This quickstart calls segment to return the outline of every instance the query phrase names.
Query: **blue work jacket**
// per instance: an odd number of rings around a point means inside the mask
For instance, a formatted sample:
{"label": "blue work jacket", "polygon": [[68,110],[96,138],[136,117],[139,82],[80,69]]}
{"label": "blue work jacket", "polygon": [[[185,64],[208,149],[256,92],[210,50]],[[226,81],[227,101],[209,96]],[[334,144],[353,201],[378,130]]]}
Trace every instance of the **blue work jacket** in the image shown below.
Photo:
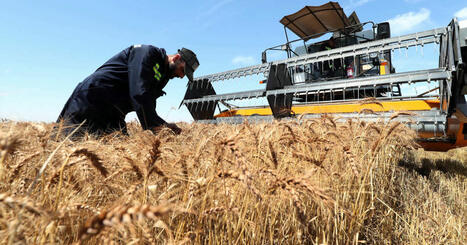
{"label": "blue work jacket", "polygon": [[167,56],[165,50],[149,45],[134,45],[120,52],[106,62],[77,86],[66,103],[57,121],[63,120],[70,124],[79,124],[85,120],[85,124],[90,131],[111,131],[121,129],[126,129],[125,116],[130,112],[135,111],[143,129],[149,129],[166,123],[156,112],[156,99],[164,94],[163,90],[169,79],[169,68]]}

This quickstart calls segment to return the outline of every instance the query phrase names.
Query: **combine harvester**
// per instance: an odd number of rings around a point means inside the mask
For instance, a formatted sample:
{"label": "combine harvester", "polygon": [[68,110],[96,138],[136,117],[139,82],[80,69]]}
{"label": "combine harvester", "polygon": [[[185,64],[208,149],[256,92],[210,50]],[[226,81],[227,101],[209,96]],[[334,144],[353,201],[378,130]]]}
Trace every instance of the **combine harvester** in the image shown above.
{"label": "combine harvester", "polygon": [[[287,40],[285,44],[266,49],[262,54],[262,64],[216,73],[195,78],[189,85],[181,105],[185,105],[196,121],[215,123],[219,122],[240,123],[246,118],[250,121],[270,121],[277,119],[292,118],[302,114],[304,118],[318,118],[326,114],[344,120],[355,118],[368,121],[389,120],[394,113],[401,112],[395,120],[402,122],[417,132],[419,144],[428,150],[444,151],[458,147],[467,146],[467,75],[465,71],[467,63],[467,21],[459,22],[454,18],[448,26],[417,33],[395,37],[391,37],[389,23],[360,22],[354,11],[348,18],[337,2],[330,2],[320,6],[307,6],[295,13],[281,18]],[[423,50],[424,45],[432,44],[439,53],[439,68],[396,73],[391,57],[395,51],[408,54],[409,49]],[[234,79],[258,74],[264,76],[265,89],[254,90],[224,94],[216,94],[212,82]],[[228,102],[235,100],[255,99],[264,98],[264,106],[233,107]],[[420,84],[436,84],[435,88],[415,95],[405,94],[406,89]],[[267,62],[267,53],[274,50],[281,50],[287,54],[287,59]],[[309,40],[320,37],[331,32],[332,36],[329,40],[308,44]],[[289,41],[287,29],[296,34],[300,39]],[[364,25],[371,25],[371,30],[363,30]],[[292,44],[301,43],[292,51]],[[226,110],[221,110],[220,105],[226,106]]]}

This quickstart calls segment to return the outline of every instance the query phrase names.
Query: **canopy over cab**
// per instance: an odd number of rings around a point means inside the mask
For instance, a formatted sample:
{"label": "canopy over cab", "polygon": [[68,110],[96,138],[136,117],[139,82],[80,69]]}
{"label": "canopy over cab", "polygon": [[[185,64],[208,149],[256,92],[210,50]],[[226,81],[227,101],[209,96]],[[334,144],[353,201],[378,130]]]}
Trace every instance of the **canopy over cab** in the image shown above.
{"label": "canopy over cab", "polygon": [[341,6],[336,2],[329,2],[320,6],[306,6],[297,12],[283,17],[280,21],[283,25],[297,35],[297,36],[306,41],[312,38],[316,38],[321,36],[328,32],[331,32],[339,30],[348,30],[349,32],[360,31],[362,26],[357,26],[357,29],[350,30],[348,29],[360,23],[357,16],[354,11],[348,18],[345,14]]}

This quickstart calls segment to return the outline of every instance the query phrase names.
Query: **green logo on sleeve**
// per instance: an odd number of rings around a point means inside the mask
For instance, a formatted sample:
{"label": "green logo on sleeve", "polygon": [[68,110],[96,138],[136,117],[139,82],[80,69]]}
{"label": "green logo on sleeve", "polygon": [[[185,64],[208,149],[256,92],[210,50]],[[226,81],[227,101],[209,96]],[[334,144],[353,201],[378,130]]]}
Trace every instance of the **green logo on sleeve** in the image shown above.
{"label": "green logo on sleeve", "polygon": [[154,78],[157,79],[159,82],[162,76],[160,72],[158,71],[159,67],[159,65],[157,62],[156,65],[153,67],[154,73],[155,71]]}

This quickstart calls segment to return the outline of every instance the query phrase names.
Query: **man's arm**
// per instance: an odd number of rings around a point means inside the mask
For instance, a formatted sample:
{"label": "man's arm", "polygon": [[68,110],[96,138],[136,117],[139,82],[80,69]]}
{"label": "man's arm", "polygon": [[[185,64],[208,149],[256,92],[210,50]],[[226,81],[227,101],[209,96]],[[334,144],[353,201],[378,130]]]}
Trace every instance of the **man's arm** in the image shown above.
{"label": "man's arm", "polygon": [[155,80],[153,71],[151,65],[152,64],[151,59],[163,59],[162,55],[154,48],[147,46],[140,46],[132,49],[129,55],[128,65],[129,91],[130,98],[134,109],[136,112],[142,127],[144,130],[151,129],[166,124],[166,123],[162,118],[158,116],[155,109],[157,96],[154,92],[155,85],[158,81]]}

